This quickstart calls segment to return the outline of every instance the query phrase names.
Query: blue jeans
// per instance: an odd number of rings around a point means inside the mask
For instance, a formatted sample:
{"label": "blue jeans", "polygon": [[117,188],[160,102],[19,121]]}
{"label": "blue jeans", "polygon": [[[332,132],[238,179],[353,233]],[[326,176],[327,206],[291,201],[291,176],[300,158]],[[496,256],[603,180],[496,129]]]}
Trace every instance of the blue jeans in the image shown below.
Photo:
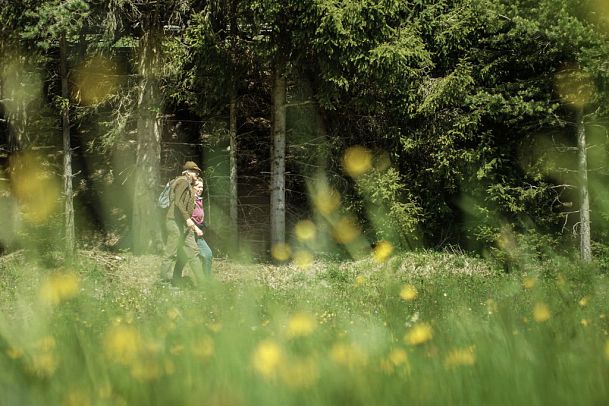
{"label": "blue jeans", "polygon": [[203,237],[196,237],[196,241],[199,249],[199,254],[202,260],[203,270],[205,275],[210,276],[212,275],[212,260],[213,256],[210,248]]}

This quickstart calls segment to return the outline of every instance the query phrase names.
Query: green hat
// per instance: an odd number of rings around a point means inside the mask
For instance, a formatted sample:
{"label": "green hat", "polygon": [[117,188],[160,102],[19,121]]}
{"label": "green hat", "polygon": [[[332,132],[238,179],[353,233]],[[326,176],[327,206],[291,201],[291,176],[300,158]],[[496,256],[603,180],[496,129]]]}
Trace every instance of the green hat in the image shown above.
{"label": "green hat", "polygon": [[183,166],[183,170],[191,170],[201,172],[201,170],[194,161],[187,161]]}

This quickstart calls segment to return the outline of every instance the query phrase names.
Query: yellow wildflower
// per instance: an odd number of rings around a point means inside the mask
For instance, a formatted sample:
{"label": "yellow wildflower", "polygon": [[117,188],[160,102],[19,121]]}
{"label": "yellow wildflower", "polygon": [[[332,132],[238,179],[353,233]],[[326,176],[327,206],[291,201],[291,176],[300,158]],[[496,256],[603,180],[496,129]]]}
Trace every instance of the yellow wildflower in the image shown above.
{"label": "yellow wildflower", "polygon": [[174,321],[181,316],[181,314],[180,312],[176,307],[172,308],[167,311],[167,315],[170,320]]}
{"label": "yellow wildflower", "polygon": [[53,375],[56,370],[58,366],[59,362],[53,353],[49,352],[42,352],[33,356],[30,363],[29,368],[34,374],[40,377],[49,377]]}
{"label": "yellow wildflower", "polygon": [[579,303],[580,306],[585,307],[589,303],[590,297],[591,296],[585,296],[581,298],[578,303]]}
{"label": "yellow wildflower", "polygon": [[315,238],[316,234],[316,227],[314,222],[310,220],[301,220],[295,225],[294,230],[296,236],[299,241],[311,241]]}
{"label": "yellow wildflower", "polygon": [[373,251],[373,257],[376,262],[380,263],[385,262],[389,258],[392,253],[394,249],[393,245],[389,241],[382,240],[378,242]]}
{"label": "yellow wildflower", "polygon": [[130,369],[131,375],[134,378],[141,381],[151,381],[159,379],[162,375],[163,369],[162,367],[156,359],[149,357],[140,358],[133,362]]}
{"label": "yellow wildflower", "polygon": [[532,277],[528,276],[525,276],[522,283],[524,288],[527,289],[532,289],[536,284],[536,279]]}
{"label": "yellow wildflower", "polygon": [[141,348],[142,344],[142,340],[137,330],[131,326],[118,325],[110,328],[105,335],[104,340],[104,348],[107,357],[119,363],[129,363],[135,359]]}
{"label": "yellow wildflower", "polygon": [[422,322],[413,326],[407,333],[404,338],[405,342],[411,345],[419,345],[424,343],[432,339],[432,329],[429,323]]}
{"label": "yellow wildflower", "polygon": [[23,356],[23,352],[20,348],[14,347],[10,347],[6,352],[7,356],[12,359],[17,359],[22,357]]}
{"label": "yellow wildflower", "polygon": [[252,356],[251,362],[254,369],[257,372],[265,378],[273,378],[276,376],[278,369],[284,360],[283,352],[279,345],[272,341],[268,340],[259,343]]}
{"label": "yellow wildflower", "polygon": [[293,360],[280,369],[281,380],[289,387],[299,389],[312,387],[318,379],[319,372],[315,361],[311,359],[306,359],[302,360]]}
{"label": "yellow wildflower", "polygon": [[350,217],[342,217],[333,227],[333,236],[336,241],[343,244],[348,244],[354,241],[360,234],[360,230],[355,221]]}
{"label": "yellow wildflower", "polygon": [[462,366],[472,366],[475,362],[476,358],[473,345],[469,347],[465,348],[456,349],[450,352],[446,357],[444,361],[445,366],[449,367]]}
{"label": "yellow wildflower", "polygon": [[334,345],[331,350],[330,356],[336,363],[347,367],[352,368],[363,365],[367,364],[367,356],[365,352],[360,348],[356,345],[349,345],[340,343]]}
{"label": "yellow wildflower", "polygon": [[47,336],[42,338],[36,342],[36,348],[42,351],[49,351],[55,348],[56,344],[56,342],[53,336]]}
{"label": "yellow wildflower", "polygon": [[382,370],[388,373],[393,373],[397,367],[402,367],[406,373],[410,373],[410,366],[408,356],[405,350],[399,348],[394,349],[381,361],[380,366]]}
{"label": "yellow wildflower", "polygon": [[534,307],[533,312],[533,316],[535,321],[538,322],[544,322],[550,319],[551,315],[550,311],[547,305],[543,303],[537,303]]}
{"label": "yellow wildflower", "polygon": [[78,294],[79,290],[79,279],[74,273],[54,273],[42,284],[40,291],[40,297],[46,302],[55,305],[72,298]]}
{"label": "yellow wildflower", "polygon": [[304,250],[299,250],[294,254],[293,258],[294,264],[300,268],[306,268],[310,267],[313,263],[314,259],[312,254],[308,251]]}
{"label": "yellow wildflower", "polygon": [[360,286],[364,284],[366,280],[366,278],[362,275],[358,275],[355,279],[355,286]]}
{"label": "yellow wildflower", "polygon": [[211,322],[213,323],[209,323],[207,327],[209,328],[209,330],[215,333],[217,333],[221,331],[222,329],[222,324],[218,322]]}
{"label": "yellow wildflower", "polygon": [[286,261],[290,258],[291,254],[291,251],[290,246],[284,243],[277,243],[272,246],[271,253],[274,259],[278,261]]}
{"label": "yellow wildflower", "polygon": [[315,194],[313,199],[316,207],[322,214],[327,215],[333,212],[340,204],[341,199],[340,194],[336,191],[332,189],[328,188],[323,188]]}
{"label": "yellow wildflower", "polygon": [[68,406],[87,406],[91,404],[91,402],[86,392],[80,389],[72,388],[67,394],[64,399],[63,405]]}
{"label": "yellow wildflower", "polygon": [[367,148],[360,146],[354,146],[347,149],[343,157],[343,164],[345,172],[352,177],[357,177],[372,169],[372,154]]}
{"label": "yellow wildflower", "polygon": [[204,359],[211,357],[215,351],[215,344],[213,338],[207,335],[205,335],[194,343],[192,349],[192,353],[199,358]]}
{"label": "yellow wildflower", "polygon": [[416,287],[410,284],[406,284],[401,288],[400,293],[400,298],[401,298],[406,301],[411,301],[415,299],[416,299],[418,293]]}
{"label": "yellow wildflower", "polygon": [[316,321],[310,314],[304,313],[298,313],[291,317],[288,322],[286,335],[292,338],[297,337],[308,336],[315,330],[316,326]]}

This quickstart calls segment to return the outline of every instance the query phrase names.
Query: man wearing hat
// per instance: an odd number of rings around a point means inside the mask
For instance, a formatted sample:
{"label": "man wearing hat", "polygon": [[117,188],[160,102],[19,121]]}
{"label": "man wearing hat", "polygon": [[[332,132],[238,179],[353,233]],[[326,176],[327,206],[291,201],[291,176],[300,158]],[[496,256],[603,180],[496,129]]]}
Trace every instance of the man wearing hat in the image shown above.
{"label": "man wearing hat", "polygon": [[182,175],[176,178],[171,187],[170,196],[170,205],[166,215],[167,238],[165,249],[165,257],[163,261],[161,271],[164,278],[172,277],[173,283],[180,283],[182,276],[181,267],[176,267],[176,259],[183,255],[185,261],[184,265],[189,269],[195,286],[199,286],[203,279],[202,266],[199,257],[199,249],[195,239],[195,234],[201,236],[202,232],[195,224],[191,218],[195,205],[194,193],[192,186],[201,172],[200,168],[193,161],[187,161],[183,166]]}

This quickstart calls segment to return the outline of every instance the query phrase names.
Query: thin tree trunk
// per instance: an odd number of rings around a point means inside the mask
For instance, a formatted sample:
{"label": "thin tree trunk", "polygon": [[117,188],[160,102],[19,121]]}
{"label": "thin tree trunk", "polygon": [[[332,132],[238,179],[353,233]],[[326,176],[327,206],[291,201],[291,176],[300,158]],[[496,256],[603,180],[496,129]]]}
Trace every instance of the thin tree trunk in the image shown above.
{"label": "thin tree trunk", "polygon": [[285,243],[285,213],[286,209],[285,200],[285,160],[286,138],[286,92],[285,61],[281,59],[276,63],[273,75],[272,100],[272,139],[271,162],[271,189],[270,206],[271,242],[272,246],[278,244]]}
{"label": "thin tree trunk", "polygon": [[155,72],[158,68],[158,58],[160,50],[160,40],[150,33],[146,33],[141,39],[140,72],[141,79],[138,105],[137,138],[133,207],[132,220],[133,253],[140,254],[161,251],[161,232],[159,214],[156,204],[156,193],[158,189],[160,158],[160,127],[159,118],[160,96],[158,92],[158,80]]}
{"label": "thin tree trunk", "polygon": [[591,248],[590,225],[589,193],[588,188],[587,165],[586,137],[583,107],[577,107],[576,114],[577,137],[578,159],[579,190],[580,202],[580,253],[582,261],[589,262],[592,260]]}
{"label": "thin tree trunk", "polygon": [[73,196],[72,173],[72,157],[70,141],[69,95],[68,82],[67,57],[67,43],[63,34],[60,40],[60,65],[61,87],[61,93],[64,104],[62,106],[62,128],[63,146],[64,192],[64,216],[65,238],[65,247],[66,253],[70,258],[73,254],[75,249],[75,236],[74,217]]}
{"label": "thin tree trunk", "polygon": [[237,104],[236,99],[237,99],[235,78],[233,76],[231,85],[229,115],[229,128],[230,150],[229,154],[230,176],[230,206],[229,210],[230,218],[230,233],[234,248],[238,249],[239,244],[238,221],[238,184],[237,151]]}

